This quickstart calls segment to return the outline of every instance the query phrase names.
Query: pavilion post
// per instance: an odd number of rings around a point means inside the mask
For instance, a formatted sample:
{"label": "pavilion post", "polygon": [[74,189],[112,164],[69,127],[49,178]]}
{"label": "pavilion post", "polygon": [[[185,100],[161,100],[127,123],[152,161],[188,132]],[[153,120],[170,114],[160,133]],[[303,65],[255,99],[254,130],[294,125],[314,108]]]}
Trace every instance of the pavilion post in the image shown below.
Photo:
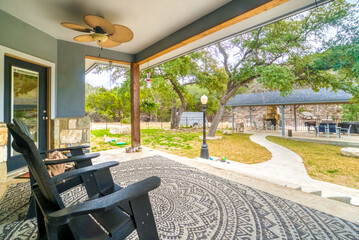
{"label": "pavilion post", "polygon": [[234,132],[234,107],[230,108],[232,109],[232,132]]}
{"label": "pavilion post", "polygon": [[281,105],[283,106],[280,106],[281,111],[281,115],[282,129],[282,135],[284,138],[285,134],[285,120],[284,113],[285,105]]}
{"label": "pavilion post", "polygon": [[131,63],[131,82],[130,86],[131,96],[131,144],[132,148],[135,148],[140,147],[141,142],[140,141],[140,91],[139,70],[139,64],[137,63]]}
{"label": "pavilion post", "polygon": [[251,106],[249,107],[250,121],[250,126],[252,126],[253,125],[252,114],[253,107]]}
{"label": "pavilion post", "polygon": [[296,110],[298,109],[299,105],[293,105],[294,117],[294,125],[295,129],[293,130],[297,131],[297,121]]}

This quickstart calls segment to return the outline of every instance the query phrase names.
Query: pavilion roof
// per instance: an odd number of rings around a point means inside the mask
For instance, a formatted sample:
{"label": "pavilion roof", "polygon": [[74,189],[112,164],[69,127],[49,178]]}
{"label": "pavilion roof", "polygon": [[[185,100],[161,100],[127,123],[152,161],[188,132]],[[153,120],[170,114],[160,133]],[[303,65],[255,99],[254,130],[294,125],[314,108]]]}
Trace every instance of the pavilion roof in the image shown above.
{"label": "pavilion roof", "polygon": [[238,106],[257,106],[280,105],[319,104],[331,104],[348,103],[352,97],[352,95],[341,90],[335,91],[330,90],[332,89],[319,89],[319,91],[315,91],[311,89],[301,89],[299,90],[293,90],[292,94],[288,95],[284,97],[280,96],[280,92],[278,91],[257,93],[245,94],[239,94],[232,98],[227,104],[227,106],[235,107]]}

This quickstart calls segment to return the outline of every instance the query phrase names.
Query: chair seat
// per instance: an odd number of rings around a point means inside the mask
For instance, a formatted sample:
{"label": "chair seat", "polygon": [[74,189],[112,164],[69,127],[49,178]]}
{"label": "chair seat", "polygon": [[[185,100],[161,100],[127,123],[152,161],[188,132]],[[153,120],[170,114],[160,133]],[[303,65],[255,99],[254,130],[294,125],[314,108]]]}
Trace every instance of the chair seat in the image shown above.
{"label": "chair seat", "polygon": [[[131,217],[126,214],[121,210],[119,208],[115,208],[105,212],[91,214],[96,220],[99,223],[110,233],[110,236],[116,236],[115,240],[116,239],[123,239],[125,238],[131,233],[135,230],[135,226],[131,218]],[[122,233],[119,236],[118,233]]]}
{"label": "chair seat", "polygon": [[[107,233],[98,225],[90,215],[80,215],[82,216],[77,216],[72,218],[72,219],[69,223],[69,225],[76,240],[89,240],[106,239],[109,237]],[[59,239],[63,239],[67,240],[72,239],[72,235],[68,236],[62,235],[64,236],[59,236]],[[60,233],[66,233],[66,231],[60,231]]]}

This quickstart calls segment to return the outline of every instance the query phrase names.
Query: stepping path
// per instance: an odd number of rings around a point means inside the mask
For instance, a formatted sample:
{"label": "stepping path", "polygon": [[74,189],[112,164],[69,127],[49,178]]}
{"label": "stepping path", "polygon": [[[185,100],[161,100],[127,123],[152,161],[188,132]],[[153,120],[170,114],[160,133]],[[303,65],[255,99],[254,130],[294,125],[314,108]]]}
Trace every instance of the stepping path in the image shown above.
{"label": "stepping path", "polygon": [[301,157],[292,151],[286,148],[267,140],[265,136],[269,135],[265,133],[256,133],[250,136],[250,140],[264,147],[271,152],[272,158],[268,161],[262,163],[249,165],[235,162],[231,162],[235,167],[235,171],[240,172],[243,174],[292,188],[308,192],[355,205],[359,205],[359,190],[321,181],[315,180],[309,177],[305,168]]}

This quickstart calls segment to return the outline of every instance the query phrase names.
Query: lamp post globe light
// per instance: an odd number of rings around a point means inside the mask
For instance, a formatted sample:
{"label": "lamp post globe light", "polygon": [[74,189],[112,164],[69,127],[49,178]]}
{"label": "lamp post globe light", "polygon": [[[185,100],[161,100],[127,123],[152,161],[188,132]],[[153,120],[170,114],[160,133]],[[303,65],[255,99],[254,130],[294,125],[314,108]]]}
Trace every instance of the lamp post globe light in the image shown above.
{"label": "lamp post globe light", "polygon": [[206,106],[208,99],[209,98],[205,95],[204,94],[201,98],[201,102],[203,106],[203,143],[201,149],[200,157],[202,158],[209,159],[209,155],[208,148],[206,141]]}

